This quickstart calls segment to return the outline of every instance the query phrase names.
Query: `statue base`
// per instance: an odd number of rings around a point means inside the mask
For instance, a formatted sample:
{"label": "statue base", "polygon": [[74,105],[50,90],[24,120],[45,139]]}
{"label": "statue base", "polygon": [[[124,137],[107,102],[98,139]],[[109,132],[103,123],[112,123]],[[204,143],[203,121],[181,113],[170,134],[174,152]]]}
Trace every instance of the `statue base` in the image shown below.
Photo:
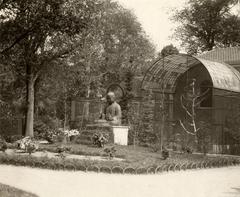
{"label": "statue base", "polygon": [[129,127],[127,126],[111,126],[112,132],[113,132],[114,144],[123,145],[128,145],[128,133]]}

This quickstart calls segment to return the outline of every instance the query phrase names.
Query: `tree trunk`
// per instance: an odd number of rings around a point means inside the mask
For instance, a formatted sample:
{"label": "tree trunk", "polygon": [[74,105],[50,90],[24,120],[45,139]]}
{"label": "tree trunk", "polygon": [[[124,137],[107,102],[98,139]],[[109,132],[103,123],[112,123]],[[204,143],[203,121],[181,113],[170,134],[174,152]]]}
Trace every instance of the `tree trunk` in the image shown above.
{"label": "tree trunk", "polygon": [[26,123],[25,132],[25,136],[28,136],[33,137],[34,135],[33,127],[34,119],[34,79],[31,77],[28,81],[28,86],[27,84],[28,89],[27,94],[27,110]]}
{"label": "tree trunk", "polygon": [[65,95],[64,104],[64,130],[68,129],[67,128],[68,119],[67,112],[67,99]]}

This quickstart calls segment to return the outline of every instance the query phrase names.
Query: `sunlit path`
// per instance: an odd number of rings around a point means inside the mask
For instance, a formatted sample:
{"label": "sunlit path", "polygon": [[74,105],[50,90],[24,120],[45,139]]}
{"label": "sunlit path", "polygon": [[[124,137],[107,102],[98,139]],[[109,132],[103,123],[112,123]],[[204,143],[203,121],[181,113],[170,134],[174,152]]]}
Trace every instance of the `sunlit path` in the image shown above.
{"label": "sunlit path", "polygon": [[0,182],[6,184],[34,193],[42,197],[90,197],[94,196],[101,197],[131,197],[135,196],[140,197],[157,197],[161,196],[172,197],[209,197],[235,197],[240,196],[240,167],[235,167],[212,169],[187,171],[185,172],[168,173],[157,175],[113,175],[77,172],[51,171],[52,170],[35,169],[23,167],[17,167],[2,165],[0,167]]}

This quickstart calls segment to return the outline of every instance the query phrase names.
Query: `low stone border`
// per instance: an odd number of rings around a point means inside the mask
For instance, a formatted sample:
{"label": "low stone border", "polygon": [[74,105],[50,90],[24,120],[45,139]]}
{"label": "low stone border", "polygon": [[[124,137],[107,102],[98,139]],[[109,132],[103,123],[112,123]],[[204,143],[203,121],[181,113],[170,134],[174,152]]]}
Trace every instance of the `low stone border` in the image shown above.
{"label": "low stone border", "polygon": [[213,160],[208,160],[200,162],[174,163],[166,163],[158,166],[140,167],[136,168],[127,166],[129,167],[114,166],[110,167],[106,166],[94,165],[85,166],[73,160],[50,159],[45,157],[39,158],[28,156],[24,156],[8,155],[0,152],[0,164],[4,164],[20,166],[25,166],[41,168],[45,169],[74,171],[93,172],[111,173],[118,174],[157,174],[165,172],[176,171],[194,170],[198,169],[217,168],[221,167],[230,166],[240,165],[240,158],[230,158],[228,159],[224,158],[220,158]]}

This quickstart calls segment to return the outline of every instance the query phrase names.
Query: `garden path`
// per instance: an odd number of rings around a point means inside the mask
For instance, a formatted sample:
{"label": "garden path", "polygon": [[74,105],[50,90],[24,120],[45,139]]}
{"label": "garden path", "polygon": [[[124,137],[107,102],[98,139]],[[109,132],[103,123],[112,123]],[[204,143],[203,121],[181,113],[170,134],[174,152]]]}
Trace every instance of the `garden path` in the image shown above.
{"label": "garden path", "polygon": [[194,170],[165,173],[157,175],[129,175],[103,174],[79,172],[54,171],[43,169],[36,169],[25,167],[18,167],[14,166],[0,165],[0,182],[27,191],[37,194],[41,197],[112,197],[166,197],[240,197],[240,166],[236,167],[229,167],[212,169]]}

